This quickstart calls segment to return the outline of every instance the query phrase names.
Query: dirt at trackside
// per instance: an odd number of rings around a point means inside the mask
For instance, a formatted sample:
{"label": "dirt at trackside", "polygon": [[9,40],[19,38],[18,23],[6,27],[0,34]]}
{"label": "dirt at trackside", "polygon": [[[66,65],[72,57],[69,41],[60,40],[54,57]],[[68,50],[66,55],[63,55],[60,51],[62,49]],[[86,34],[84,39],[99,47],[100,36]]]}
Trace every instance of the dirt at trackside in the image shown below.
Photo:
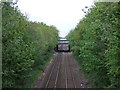
{"label": "dirt at trackside", "polygon": [[39,77],[34,87],[35,88],[89,88],[88,83],[88,81],[80,70],[79,67],[78,63],[76,61],[73,56],[71,52],[58,52],[60,53],[55,53],[53,58],[50,62],[48,66],[45,70],[43,74]]}

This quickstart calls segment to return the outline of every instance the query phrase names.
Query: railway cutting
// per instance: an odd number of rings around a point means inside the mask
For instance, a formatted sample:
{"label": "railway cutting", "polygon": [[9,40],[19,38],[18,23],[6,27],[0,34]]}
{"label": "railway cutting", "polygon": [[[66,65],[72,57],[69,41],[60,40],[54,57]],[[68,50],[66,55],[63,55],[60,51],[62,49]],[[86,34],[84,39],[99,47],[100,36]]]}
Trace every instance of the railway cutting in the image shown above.
{"label": "railway cutting", "polygon": [[85,83],[88,83],[86,78],[85,78],[83,74],[80,70],[79,68],[80,68],[78,64],[74,58],[74,57],[70,51],[70,46],[68,41],[66,40],[59,40],[57,46],[56,44],[56,49],[55,49],[56,51],[54,55],[53,59],[45,71],[43,75],[39,78],[34,87],[35,88],[46,88],[44,89],[50,88],[54,88],[54,90],[57,88],[75,88],[73,89],[80,88],[86,88],[90,87]]}

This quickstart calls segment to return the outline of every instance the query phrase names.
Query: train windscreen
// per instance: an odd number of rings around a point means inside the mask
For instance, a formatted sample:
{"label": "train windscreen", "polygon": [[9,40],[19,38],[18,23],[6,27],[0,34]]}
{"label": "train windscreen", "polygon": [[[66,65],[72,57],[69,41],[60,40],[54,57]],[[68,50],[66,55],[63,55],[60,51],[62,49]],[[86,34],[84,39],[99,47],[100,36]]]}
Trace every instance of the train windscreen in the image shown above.
{"label": "train windscreen", "polygon": [[62,50],[66,51],[69,50],[69,45],[67,44],[59,44],[58,46],[58,50]]}

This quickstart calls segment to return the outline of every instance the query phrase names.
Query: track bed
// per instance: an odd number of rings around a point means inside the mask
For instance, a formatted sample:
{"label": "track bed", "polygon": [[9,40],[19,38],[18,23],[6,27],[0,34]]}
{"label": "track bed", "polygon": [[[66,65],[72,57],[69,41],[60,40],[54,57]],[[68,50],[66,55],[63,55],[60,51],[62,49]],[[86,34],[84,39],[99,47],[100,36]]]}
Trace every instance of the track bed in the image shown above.
{"label": "track bed", "polygon": [[87,84],[87,80],[86,80],[81,72],[80,72],[77,62],[75,61],[71,52],[58,52],[60,53],[55,53],[54,57],[52,61],[46,70],[44,74],[44,75],[41,76],[37,82],[34,88],[55,88],[53,89],[60,88],[88,88]]}

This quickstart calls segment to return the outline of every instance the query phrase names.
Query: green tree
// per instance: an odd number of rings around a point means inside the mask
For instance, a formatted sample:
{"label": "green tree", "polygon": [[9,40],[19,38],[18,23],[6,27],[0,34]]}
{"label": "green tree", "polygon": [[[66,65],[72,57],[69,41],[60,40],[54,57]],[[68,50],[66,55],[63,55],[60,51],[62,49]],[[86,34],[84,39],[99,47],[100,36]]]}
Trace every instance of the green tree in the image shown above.
{"label": "green tree", "polygon": [[82,67],[82,69],[85,73],[91,83],[92,88],[93,87],[97,87],[106,88],[104,87],[111,88],[120,88],[120,71],[119,73],[120,67],[120,62],[119,58],[120,48],[119,46],[120,42],[120,29],[119,31],[120,25],[119,21],[120,17],[119,15],[120,13],[120,3],[118,2],[114,3],[106,2],[101,2],[103,3],[97,2],[99,3],[95,3],[95,7],[94,5],[82,20],[81,20],[74,30],[69,33],[67,37],[70,41],[74,55],[77,57],[78,61]]}

